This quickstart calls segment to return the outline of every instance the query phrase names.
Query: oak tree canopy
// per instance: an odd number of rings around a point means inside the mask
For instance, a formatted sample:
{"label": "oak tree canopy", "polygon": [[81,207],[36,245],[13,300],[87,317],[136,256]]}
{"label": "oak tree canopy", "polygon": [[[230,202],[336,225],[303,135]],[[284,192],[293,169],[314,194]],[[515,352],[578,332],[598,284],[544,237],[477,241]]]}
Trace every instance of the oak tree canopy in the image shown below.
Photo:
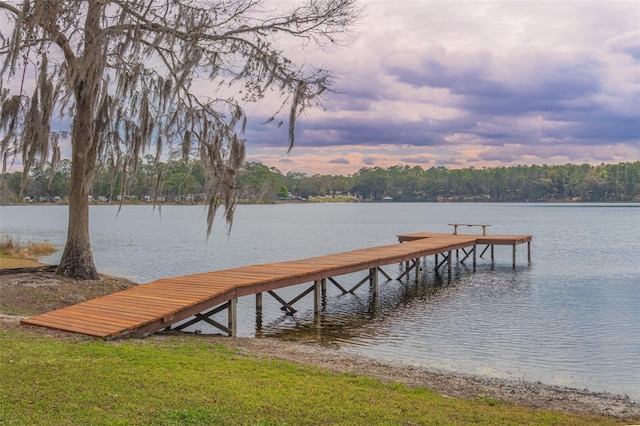
{"label": "oak tree canopy", "polygon": [[[98,165],[105,164],[126,174],[133,171],[142,155],[151,151],[159,161],[161,153],[200,158],[210,175],[208,193],[208,233],[218,208],[224,206],[226,221],[231,224],[235,207],[234,178],[244,162],[245,151],[243,135],[247,120],[246,105],[273,93],[278,96],[280,106],[265,114],[265,119],[288,122],[288,148],[293,147],[296,119],[305,109],[317,105],[321,95],[332,85],[330,71],[296,63],[287,54],[286,48],[296,42],[311,48],[340,42],[359,17],[361,9],[356,0],[309,0],[300,4],[254,0],[90,0],[84,1],[34,0],[19,2],[0,1],[1,20],[9,23],[10,33],[1,32],[0,49],[0,153],[5,171],[8,163],[21,156],[26,176],[33,165],[49,160],[55,166],[60,159],[60,132],[52,132],[51,121],[59,115],[71,119],[70,135],[72,163],[68,234],[58,273],[82,279],[95,279],[98,275],[94,265],[89,236],[89,194]],[[292,4],[288,10],[281,10],[282,4]]]}

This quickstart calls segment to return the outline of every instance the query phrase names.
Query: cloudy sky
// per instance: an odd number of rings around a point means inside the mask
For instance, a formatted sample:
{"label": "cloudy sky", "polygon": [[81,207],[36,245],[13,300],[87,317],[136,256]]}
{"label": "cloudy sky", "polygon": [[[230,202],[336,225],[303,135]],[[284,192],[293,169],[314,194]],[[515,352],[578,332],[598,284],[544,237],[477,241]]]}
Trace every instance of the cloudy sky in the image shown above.
{"label": "cloudy sky", "polygon": [[337,93],[325,97],[323,110],[311,111],[298,121],[296,147],[287,155],[286,125],[279,129],[259,124],[269,115],[256,108],[246,135],[248,160],[259,161],[283,171],[328,174],[350,174],[363,167],[401,165],[456,168],[524,164],[604,163],[640,160],[640,1],[494,1],[363,0],[367,12],[343,48],[307,51],[305,60],[334,71]]}

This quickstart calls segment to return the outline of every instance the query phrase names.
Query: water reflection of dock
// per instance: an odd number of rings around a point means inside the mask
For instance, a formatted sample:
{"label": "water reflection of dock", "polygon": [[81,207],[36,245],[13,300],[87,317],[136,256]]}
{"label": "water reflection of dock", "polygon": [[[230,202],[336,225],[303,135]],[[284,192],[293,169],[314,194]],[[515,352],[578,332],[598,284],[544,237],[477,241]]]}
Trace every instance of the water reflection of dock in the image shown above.
{"label": "water reflection of dock", "polygon": [[[379,276],[389,280],[394,279],[382,269],[391,264],[404,263],[403,273],[395,279],[402,280],[415,271],[416,281],[420,273],[420,258],[435,255],[435,270],[445,267],[451,273],[454,252],[457,261],[463,263],[471,257],[475,271],[478,247],[485,245],[481,258],[489,248],[494,261],[494,245],[511,245],[513,249],[513,264],[515,268],[517,245],[527,243],[527,259],[531,260],[530,235],[487,235],[428,233],[399,235],[399,243],[292,261],[257,265],[163,279],[22,320],[23,324],[35,325],[84,334],[107,339],[119,337],[141,337],[163,330],[181,330],[202,320],[230,335],[235,335],[237,330],[237,301],[239,297],[256,295],[256,313],[261,316],[263,294],[267,293],[277,300],[288,314],[295,314],[294,304],[310,293],[314,293],[314,313],[319,314],[322,308],[322,300],[326,298],[327,284],[335,285],[343,294],[352,293],[367,282],[374,296],[379,292]],[[311,284],[296,297],[288,301],[277,294],[275,290],[306,283]],[[349,289],[339,282],[338,277],[362,271],[367,272],[363,279]],[[226,324],[214,320],[213,315],[226,310],[228,314]]]}

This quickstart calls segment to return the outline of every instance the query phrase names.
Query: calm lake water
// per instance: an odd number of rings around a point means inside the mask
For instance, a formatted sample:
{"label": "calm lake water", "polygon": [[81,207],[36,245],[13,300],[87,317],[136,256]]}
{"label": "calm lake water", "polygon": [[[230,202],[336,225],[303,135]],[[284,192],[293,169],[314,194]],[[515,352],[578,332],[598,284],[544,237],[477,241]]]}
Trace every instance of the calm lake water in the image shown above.
{"label": "calm lake water", "polygon": [[[276,301],[265,295],[262,331],[256,332],[255,299],[249,296],[239,300],[240,336],[269,336],[341,346],[344,350],[437,369],[509,379],[533,381],[628,395],[640,401],[640,204],[482,204],[401,203],[355,204],[292,204],[238,207],[232,232],[228,236],[223,222],[217,222],[212,236],[207,240],[205,233],[206,210],[201,206],[163,206],[160,213],[149,206],[125,206],[119,215],[115,206],[95,206],[91,208],[91,227],[94,256],[99,271],[144,283],[159,278],[254,264],[290,260],[394,243],[398,234],[424,231],[451,232],[446,223],[490,223],[493,234],[533,234],[532,262],[527,264],[526,245],[518,246],[517,268],[511,269],[511,247],[496,247],[495,263],[480,258],[476,273],[463,265],[455,266],[451,280],[433,274],[433,258],[427,259],[419,284],[414,279],[381,283],[379,298],[372,300],[365,285],[353,295],[342,295],[330,285],[326,307],[318,323],[314,320],[311,296],[295,305],[299,312],[293,317],[283,315]],[[67,210],[66,206],[12,206],[0,208],[2,235],[23,241],[48,241],[62,248],[66,236]],[[340,283],[354,285],[364,273],[339,278]],[[384,268],[390,275],[399,276],[399,264]],[[280,294],[292,299],[300,290],[288,289]],[[42,260],[55,264],[61,253]],[[199,324],[193,329],[212,332]]]}

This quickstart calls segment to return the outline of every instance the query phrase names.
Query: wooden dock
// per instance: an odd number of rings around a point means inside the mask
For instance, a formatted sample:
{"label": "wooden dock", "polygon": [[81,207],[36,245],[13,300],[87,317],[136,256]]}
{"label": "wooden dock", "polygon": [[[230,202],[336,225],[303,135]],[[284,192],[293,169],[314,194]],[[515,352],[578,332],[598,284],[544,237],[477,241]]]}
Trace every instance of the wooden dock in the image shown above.
{"label": "wooden dock", "polygon": [[[512,265],[515,269],[516,263],[516,253],[518,245],[527,243],[527,256],[528,262],[531,262],[531,247],[532,235],[487,235],[485,227],[490,225],[464,225],[467,226],[483,226],[483,235],[476,237],[476,244],[486,246],[480,254],[482,258],[489,248],[492,262],[495,258],[494,253],[494,246],[499,245],[512,246]],[[440,238],[449,236],[451,234],[441,233],[437,233],[423,232],[421,233],[407,234],[398,236],[399,242],[415,241],[421,239]],[[461,236],[473,237],[473,234],[458,234],[456,229],[459,224],[450,224],[454,227],[454,235]],[[465,255],[469,254],[465,249]]]}
{"label": "wooden dock", "polygon": [[[382,275],[389,280],[394,279],[381,268],[387,265],[400,263],[405,265],[403,273],[395,279],[401,280],[414,270],[418,279],[420,258],[436,255],[436,270],[446,264],[451,274],[452,253],[462,250],[466,256],[462,262],[472,255],[475,270],[477,244],[486,244],[493,249],[493,245],[513,245],[515,262],[515,245],[531,241],[531,236],[489,236],[429,233],[399,235],[400,243],[299,260],[242,267],[217,271],[162,279],[22,320],[23,324],[36,325],[108,339],[122,337],[143,337],[162,330],[181,330],[202,320],[232,336],[237,332],[237,298],[256,294],[256,312],[261,313],[263,292],[269,294],[281,303],[284,310],[289,314],[295,313],[294,304],[310,293],[314,293],[314,313],[320,314],[322,297],[326,297],[326,287],[328,282],[336,286],[343,293],[352,293],[367,282],[374,295],[378,293],[378,276]],[[274,290],[310,282],[309,287],[292,300],[286,301]],[[358,284],[347,290],[335,277],[365,270],[366,275]],[[220,323],[211,317],[224,310],[228,312],[226,325]],[[442,256],[442,261],[438,262],[438,256]]]}

